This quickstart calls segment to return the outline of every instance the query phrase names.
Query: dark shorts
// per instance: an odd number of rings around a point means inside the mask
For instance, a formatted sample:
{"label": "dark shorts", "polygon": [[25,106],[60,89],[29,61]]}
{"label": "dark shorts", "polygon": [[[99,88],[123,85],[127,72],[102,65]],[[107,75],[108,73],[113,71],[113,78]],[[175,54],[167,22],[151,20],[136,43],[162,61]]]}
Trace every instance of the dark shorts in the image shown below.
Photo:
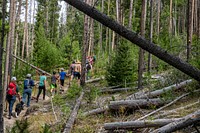
{"label": "dark shorts", "polygon": [[78,77],[76,78],[80,79],[80,72],[74,72],[74,77]]}
{"label": "dark shorts", "polygon": [[60,83],[63,87],[64,85],[64,79],[60,79]]}

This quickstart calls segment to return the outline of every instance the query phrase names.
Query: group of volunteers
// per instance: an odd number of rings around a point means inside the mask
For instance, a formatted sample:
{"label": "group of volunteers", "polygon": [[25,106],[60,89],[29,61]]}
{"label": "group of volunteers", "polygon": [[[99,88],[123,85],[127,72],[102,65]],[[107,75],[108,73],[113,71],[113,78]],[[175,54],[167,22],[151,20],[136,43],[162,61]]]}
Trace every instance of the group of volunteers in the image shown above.
{"label": "group of volunteers", "polygon": [[[38,91],[36,99],[36,102],[40,101],[39,100],[40,95],[43,91],[43,100],[45,100],[46,91],[47,87],[47,77],[44,71],[42,71],[39,80],[39,82],[35,83],[33,79],[31,74],[27,74],[25,80],[23,81],[23,85],[22,100],[19,92],[19,87],[17,84],[17,79],[16,77],[12,77],[10,82],[8,85],[6,92],[6,99],[9,105],[8,110],[8,119],[11,119],[13,107],[16,100],[18,98],[20,104],[21,104],[23,110],[23,106],[30,107],[31,98],[32,94],[32,89],[37,83],[38,85]],[[64,70],[64,68],[61,68],[61,70],[59,73],[59,75],[58,76],[54,70],[52,77],[51,75],[51,83],[50,85],[52,97],[58,92],[57,86],[57,82],[59,82],[60,86],[60,90],[58,91],[62,90],[63,92],[64,82],[66,77],[69,77],[69,80],[76,79],[78,80],[78,84],[80,82],[81,68],[81,62],[79,61],[73,61],[69,68],[68,75]],[[89,73],[92,68],[92,66],[94,63],[96,59],[96,57],[95,56],[91,56],[86,58],[86,79],[89,79]],[[16,112],[17,104],[16,106],[15,110]]]}
{"label": "group of volunteers", "polygon": [[[33,86],[35,86],[35,82],[34,81],[31,77],[31,74],[27,74],[25,80],[23,81],[23,85],[22,100],[19,92],[19,87],[16,82],[17,80],[17,78],[16,77],[12,77],[10,82],[7,88],[6,93],[6,99],[9,105],[8,110],[8,119],[11,119],[12,114],[13,106],[16,100],[17,97],[20,102],[20,103],[24,108],[24,106],[29,107],[31,107],[30,106],[32,91]],[[39,84],[37,98],[36,97],[36,102],[38,102],[39,98],[40,95],[43,90],[43,100],[45,100],[46,84],[46,79],[45,72],[42,72],[42,75],[40,77],[40,81],[37,83]]]}

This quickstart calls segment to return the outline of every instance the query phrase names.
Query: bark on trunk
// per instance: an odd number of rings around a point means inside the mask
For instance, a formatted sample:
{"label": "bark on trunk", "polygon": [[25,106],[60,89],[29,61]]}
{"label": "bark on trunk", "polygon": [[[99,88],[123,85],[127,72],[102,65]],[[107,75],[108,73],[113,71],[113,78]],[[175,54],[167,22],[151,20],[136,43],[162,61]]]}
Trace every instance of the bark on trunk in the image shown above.
{"label": "bark on trunk", "polygon": [[92,79],[86,81],[85,83],[90,83],[97,82],[105,78],[103,77],[100,78]]}
{"label": "bark on trunk", "polygon": [[109,130],[117,130],[124,129],[122,130],[126,129],[125,130],[137,128],[141,128],[154,127],[159,127],[164,126],[172,122],[174,122],[178,120],[181,120],[179,119],[158,119],[156,120],[150,120],[134,121],[121,122],[105,123],[104,125],[104,129]]}
{"label": "bark on trunk", "polygon": [[102,107],[88,111],[83,114],[85,116],[93,115],[103,113],[109,109],[108,106],[104,106],[106,107]]}
{"label": "bark on trunk", "polygon": [[6,0],[3,0],[2,3],[2,19],[1,32],[0,53],[0,132],[3,133],[4,133],[4,118],[3,113],[5,101],[5,92],[6,92],[4,88],[3,87],[2,76],[3,78],[2,67],[2,61],[3,53],[3,49],[2,49],[3,47],[5,35],[5,25],[6,9],[6,2],[7,4]]}
{"label": "bark on trunk", "polygon": [[135,90],[137,88],[118,88],[116,89],[103,89],[99,91],[102,93],[114,93],[118,92],[127,91]]}
{"label": "bark on trunk", "polygon": [[189,126],[198,122],[200,122],[200,110],[197,111],[182,118],[182,119],[175,122],[170,123],[165,126],[162,127],[152,132],[153,133],[169,133],[174,132],[181,129]]}
{"label": "bark on trunk", "polygon": [[[138,67],[138,88],[139,90],[142,86],[142,77],[144,66],[144,51],[141,47],[139,50],[139,54]],[[146,8],[147,2],[146,0],[142,0],[142,11],[140,21],[140,27],[141,37],[142,35],[145,39],[145,35],[146,19]]]}
{"label": "bark on trunk", "polygon": [[142,37],[136,33],[129,30],[104,14],[101,13],[93,7],[92,7],[80,0],[75,0],[77,1],[71,0],[65,0],[67,3],[75,7],[79,10],[83,12],[96,20],[100,22],[104,25],[115,31],[117,33],[130,41],[138,46],[151,53],[162,60],[173,66],[181,71],[186,74],[190,76],[198,81],[200,81],[200,70],[185,62],[179,58],[174,56],[170,54],[165,50],[158,46],[153,43],[150,42]]}
{"label": "bark on trunk", "polygon": [[160,106],[168,102],[169,101],[164,101],[158,98],[156,99],[145,99],[133,100],[117,101],[111,101],[109,105],[109,109],[116,110],[120,109],[121,108],[133,109],[142,108],[146,108],[154,106]]}
{"label": "bark on trunk", "polygon": [[63,132],[64,133],[70,133],[73,126],[75,120],[78,113],[79,108],[84,94],[84,93],[83,91],[78,99],[77,98],[76,104],[70,115],[69,120],[68,118],[67,122],[65,126],[65,128]]}
{"label": "bark on trunk", "polygon": [[133,9],[133,0],[130,0],[130,4],[129,13],[129,22],[128,27],[131,31],[132,29],[132,23]]}
{"label": "bark on trunk", "polygon": [[[26,5],[25,16],[24,29],[23,38],[22,51],[22,56],[21,54],[23,60],[24,58],[25,45],[26,43],[26,48],[28,48],[26,42],[27,36],[26,38],[27,32],[26,34],[27,30],[27,23],[28,9],[28,0],[26,0]],[[26,56],[27,56],[27,55],[26,54]]]}

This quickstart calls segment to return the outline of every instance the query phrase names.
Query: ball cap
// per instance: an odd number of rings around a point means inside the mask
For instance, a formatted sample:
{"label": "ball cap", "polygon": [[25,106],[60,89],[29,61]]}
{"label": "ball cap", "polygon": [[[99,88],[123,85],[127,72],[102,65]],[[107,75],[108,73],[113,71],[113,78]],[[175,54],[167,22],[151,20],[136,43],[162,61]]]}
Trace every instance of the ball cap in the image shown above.
{"label": "ball cap", "polygon": [[12,81],[16,81],[17,80],[16,77],[12,77],[11,80]]}
{"label": "ball cap", "polygon": [[31,74],[27,74],[26,77],[29,78],[31,77]]}

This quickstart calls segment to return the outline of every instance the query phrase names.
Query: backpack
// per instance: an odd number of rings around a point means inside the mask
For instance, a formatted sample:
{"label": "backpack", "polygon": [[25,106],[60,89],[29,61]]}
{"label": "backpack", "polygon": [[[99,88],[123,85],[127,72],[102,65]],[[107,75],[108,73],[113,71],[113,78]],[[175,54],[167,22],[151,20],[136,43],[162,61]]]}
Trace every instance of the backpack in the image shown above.
{"label": "backpack", "polygon": [[86,67],[87,70],[90,70],[91,69],[91,65],[89,64],[87,64]]}
{"label": "backpack", "polygon": [[17,94],[15,89],[13,88],[8,88],[7,91],[7,95],[9,96],[13,96]]}
{"label": "backpack", "polygon": [[26,79],[24,82],[24,89],[26,89],[30,88],[30,84],[29,81],[30,83],[29,79]]}
{"label": "backpack", "polygon": [[16,84],[15,84],[11,82],[10,84],[9,82],[8,88],[6,92],[7,96],[11,97],[17,94],[16,89],[17,89],[16,86],[17,88]]}
{"label": "backpack", "polygon": [[71,68],[70,66],[72,73],[74,71],[75,67],[74,63],[73,65],[72,63]]}

